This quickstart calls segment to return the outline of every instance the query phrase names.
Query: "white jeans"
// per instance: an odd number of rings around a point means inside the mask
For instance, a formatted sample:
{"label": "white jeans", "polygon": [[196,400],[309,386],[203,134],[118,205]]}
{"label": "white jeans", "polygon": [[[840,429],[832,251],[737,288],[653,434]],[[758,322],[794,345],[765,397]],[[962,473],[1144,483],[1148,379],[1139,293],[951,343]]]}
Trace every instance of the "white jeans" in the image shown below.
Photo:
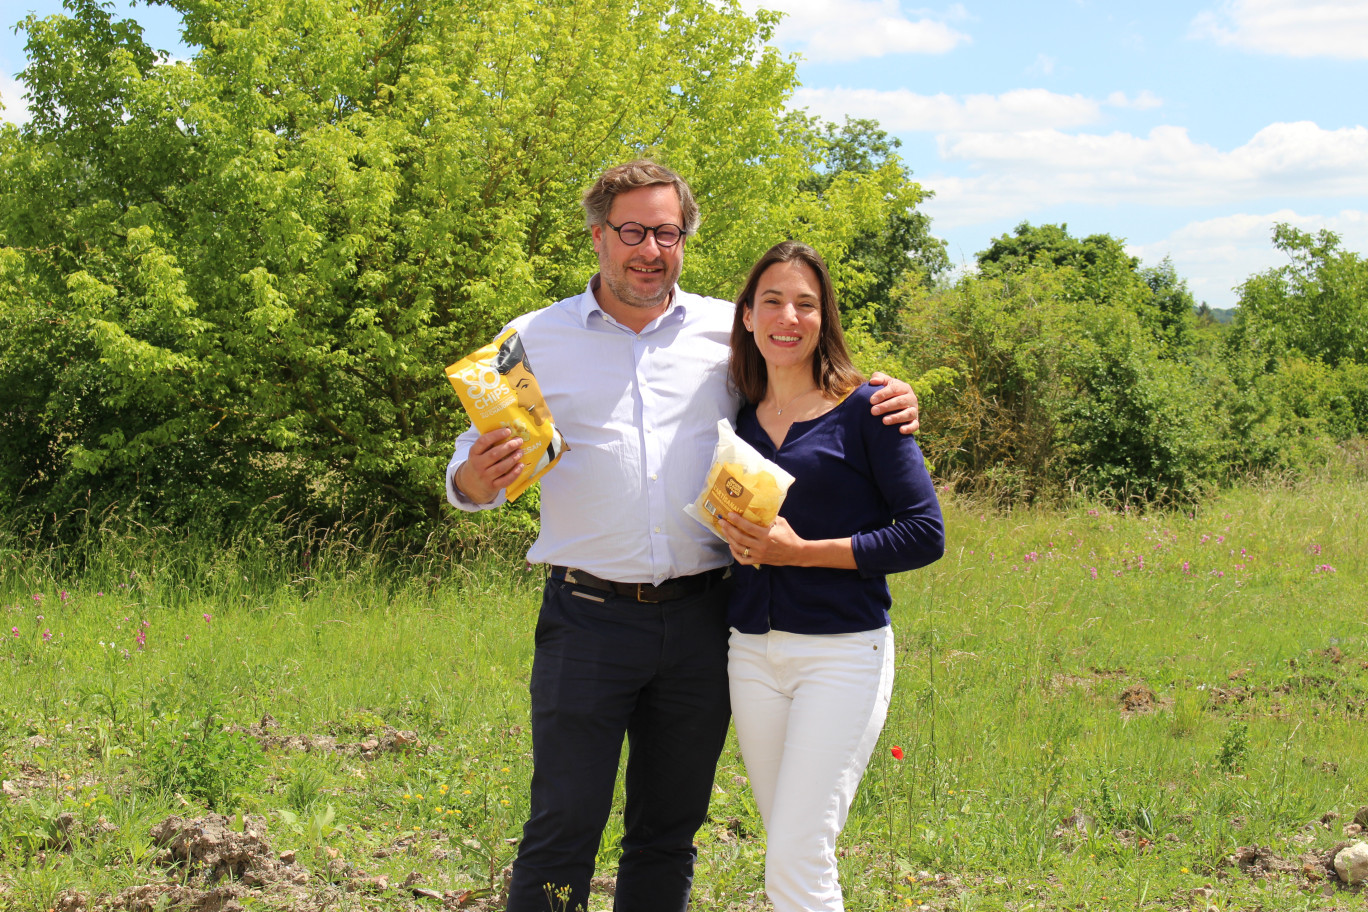
{"label": "white jeans", "polygon": [[754,795],[767,831],[766,891],[777,912],[840,912],[843,908],[834,847],[886,717],[893,683],[893,639],[890,627],[866,632],[834,635],[805,635],[774,631],[762,635],[731,632],[729,656],[730,695],[736,731]]}

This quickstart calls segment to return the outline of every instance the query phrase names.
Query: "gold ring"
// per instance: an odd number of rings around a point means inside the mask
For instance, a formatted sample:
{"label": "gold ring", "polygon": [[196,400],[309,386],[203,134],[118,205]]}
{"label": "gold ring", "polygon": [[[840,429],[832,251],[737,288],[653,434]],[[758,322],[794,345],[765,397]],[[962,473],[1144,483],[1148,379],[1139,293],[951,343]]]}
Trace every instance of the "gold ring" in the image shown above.
{"label": "gold ring", "polygon": [[746,559],[750,557],[751,551],[748,546],[744,551],[743,555]]}

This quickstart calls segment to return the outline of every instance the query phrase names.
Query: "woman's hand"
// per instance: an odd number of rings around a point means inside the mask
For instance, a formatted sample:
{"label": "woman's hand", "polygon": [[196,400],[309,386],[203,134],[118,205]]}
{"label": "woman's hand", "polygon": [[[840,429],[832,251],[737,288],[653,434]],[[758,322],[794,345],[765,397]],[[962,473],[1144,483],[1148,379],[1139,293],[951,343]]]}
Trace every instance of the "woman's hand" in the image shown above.
{"label": "woman's hand", "polygon": [[803,547],[808,543],[795,533],[784,518],[779,517],[768,527],[757,524],[731,512],[720,526],[729,544],[732,555],[739,563],[757,566],[769,565],[774,566],[799,565]]}

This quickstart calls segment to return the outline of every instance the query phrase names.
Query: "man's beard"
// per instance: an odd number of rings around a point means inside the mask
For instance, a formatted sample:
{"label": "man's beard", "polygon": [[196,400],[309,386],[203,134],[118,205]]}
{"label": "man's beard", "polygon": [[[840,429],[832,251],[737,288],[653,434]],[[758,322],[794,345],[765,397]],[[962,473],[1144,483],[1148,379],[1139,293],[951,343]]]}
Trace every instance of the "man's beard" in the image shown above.
{"label": "man's beard", "polygon": [[649,298],[641,296],[633,288],[628,275],[628,267],[624,267],[620,273],[614,274],[604,273],[600,276],[615,297],[624,304],[635,309],[653,309],[667,302],[678,279],[678,274],[669,277],[669,266],[661,263],[663,274],[668,277],[668,281],[664,282],[658,295]]}

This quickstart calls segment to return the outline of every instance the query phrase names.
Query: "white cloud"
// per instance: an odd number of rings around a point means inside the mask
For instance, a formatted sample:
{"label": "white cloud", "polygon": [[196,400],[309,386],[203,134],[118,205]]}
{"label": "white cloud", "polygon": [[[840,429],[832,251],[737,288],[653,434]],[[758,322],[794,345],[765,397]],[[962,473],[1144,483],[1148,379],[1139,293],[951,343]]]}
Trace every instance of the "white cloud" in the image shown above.
{"label": "white cloud", "polygon": [[847,116],[877,119],[883,128],[891,132],[911,132],[964,133],[978,131],[1000,133],[1033,129],[1074,127],[1096,122],[1100,116],[1100,103],[1079,95],[1064,95],[1041,89],[1016,89],[997,96],[983,94],[954,97],[946,94],[922,95],[906,90],[838,89],[800,89],[795,92],[792,104],[824,119],[839,122]]}
{"label": "white cloud", "polygon": [[940,13],[923,10],[905,10],[898,0],[753,0],[745,5],[750,10],[762,7],[787,14],[776,31],[775,42],[786,49],[799,52],[810,61],[846,61],[875,58],[896,54],[944,54],[969,41],[970,37],[954,28],[948,23],[966,18],[965,9],[957,4]]}
{"label": "white cloud", "polygon": [[1133,98],[1127,96],[1124,92],[1117,91],[1109,94],[1107,98],[1107,104],[1116,107],[1137,110],[1148,110],[1160,107],[1164,104],[1161,99],[1149,90],[1143,90]]}
{"label": "white cloud", "polygon": [[1260,53],[1297,57],[1326,57],[1344,59],[1368,59],[1368,4],[1360,0],[1224,0],[1218,10],[1200,13],[1190,24],[1190,37],[1213,40],[1218,43]]}
{"label": "white cloud", "polygon": [[4,109],[0,111],[0,121],[21,125],[27,123],[30,118],[29,112],[23,96],[26,89],[21,83],[7,76],[0,75],[0,103],[4,104]]}
{"label": "white cloud", "polygon": [[1236,287],[1256,273],[1287,264],[1287,256],[1273,246],[1272,231],[1274,223],[1287,222],[1304,231],[1313,232],[1328,228],[1341,236],[1345,249],[1368,252],[1368,211],[1344,210],[1337,215],[1302,215],[1288,208],[1265,214],[1239,213],[1191,223],[1152,243],[1127,245],[1127,251],[1152,266],[1166,257],[1171,259],[1179,276],[1187,279],[1194,297],[1218,307],[1229,307],[1237,302]]}
{"label": "white cloud", "polygon": [[1228,205],[1263,198],[1368,196],[1368,127],[1325,130],[1310,122],[1273,124],[1259,131],[1247,144],[1226,152],[1192,140],[1184,128],[1162,125],[1143,137],[1124,133],[1071,135],[1055,130],[1035,130],[1013,133],[968,133],[938,137],[941,158],[966,164],[976,177],[922,177],[922,183],[937,194],[927,211],[950,227],[1001,218],[1018,218],[1050,205],[1139,203],[1152,206]]}
{"label": "white cloud", "polygon": [[1037,73],[1045,75],[1052,75],[1057,63],[1057,59],[1045,53],[1038,54],[1035,62],[1027,71],[1033,74]]}

